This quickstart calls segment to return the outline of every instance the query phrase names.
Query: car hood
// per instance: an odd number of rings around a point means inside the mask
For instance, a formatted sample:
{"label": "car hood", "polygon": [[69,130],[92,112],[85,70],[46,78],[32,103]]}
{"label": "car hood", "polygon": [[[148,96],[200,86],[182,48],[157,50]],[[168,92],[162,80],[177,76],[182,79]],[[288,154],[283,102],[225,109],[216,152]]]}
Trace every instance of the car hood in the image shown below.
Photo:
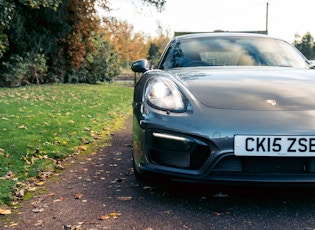
{"label": "car hood", "polygon": [[180,80],[191,94],[191,96],[206,106],[219,109],[246,110],[315,110],[315,70],[307,70],[293,69],[284,67],[274,68],[267,67],[239,68],[202,68],[184,68],[170,71],[170,73]]}

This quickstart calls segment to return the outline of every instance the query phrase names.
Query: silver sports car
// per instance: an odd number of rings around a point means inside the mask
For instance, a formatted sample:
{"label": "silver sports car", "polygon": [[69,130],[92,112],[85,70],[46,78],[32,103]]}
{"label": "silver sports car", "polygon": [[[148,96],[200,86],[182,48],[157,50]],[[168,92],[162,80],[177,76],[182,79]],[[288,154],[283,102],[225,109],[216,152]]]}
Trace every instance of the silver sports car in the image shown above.
{"label": "silver sports car", "polygon": [[157,69],[149,70],[145,59],[137,60],[132,66],[132,71],[144,73],[135,86],[133,108],[133,151],[134,169],[136,177],[142,179],[150,179],[153,175],[172,180],[203,183],[245,183],[310,184],[315,183],[315,72],[310,62],[296,49],[290,44],[280,39],[265,35],[234,33],[206,33],[179,36],[172,39],[161,56]]}

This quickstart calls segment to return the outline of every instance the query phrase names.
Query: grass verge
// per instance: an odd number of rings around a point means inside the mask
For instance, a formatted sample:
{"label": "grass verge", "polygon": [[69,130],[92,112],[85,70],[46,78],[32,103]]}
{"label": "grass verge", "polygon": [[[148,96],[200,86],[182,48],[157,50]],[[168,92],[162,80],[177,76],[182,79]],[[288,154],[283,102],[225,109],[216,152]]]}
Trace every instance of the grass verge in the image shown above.
{"label": "grass verge", "polygon": [[60,160],[78,151],[84,151],[97,140],[104,139],[104,133],[110,129],[120,117],[130,113],[132,100],[133,89],[128,87],[107,84],[89,85],[84,84],[72,85],[45,85],[11,89],[5,88],[0,88],[0,201],[0,205],[9,204],[15,197],[24,195],[25,189],[29,189],[33,185],[40,184],[43,178],[60,166]]}

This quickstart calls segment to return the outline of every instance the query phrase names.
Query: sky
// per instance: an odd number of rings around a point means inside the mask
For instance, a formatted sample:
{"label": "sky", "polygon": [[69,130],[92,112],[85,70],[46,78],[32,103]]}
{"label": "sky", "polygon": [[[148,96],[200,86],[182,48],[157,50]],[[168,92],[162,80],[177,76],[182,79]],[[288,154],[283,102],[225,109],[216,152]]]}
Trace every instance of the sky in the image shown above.
{"label": "sky", "polygon": [[315,37],[315,0],[167,0],[164,10],[160,13],[153,8],[141,7],[136,7],[131,0],[109,0],[113,9],[107,16],[114,16],[121,20],[125,20],[134,27],[134,32],[142,32],[152,36],[156,36],[158,31],[158,25],[161,25],[163,29],[169,31],[172,36],[174,32],[211,32],[215,30],[234,31],[254,31],[266,29],[266,23],[267,1],[268,3],[268,30],[270,35],[282,38],[291,43],[294,41],[296,32],[302,36],[309,32]]}

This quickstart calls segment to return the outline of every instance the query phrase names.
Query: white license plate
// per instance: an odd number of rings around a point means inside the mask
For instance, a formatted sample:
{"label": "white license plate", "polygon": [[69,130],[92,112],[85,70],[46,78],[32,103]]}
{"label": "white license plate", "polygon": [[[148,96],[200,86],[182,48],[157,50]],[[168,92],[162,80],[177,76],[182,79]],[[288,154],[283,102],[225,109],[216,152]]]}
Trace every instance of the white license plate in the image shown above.
{"label": "white license plate", "polygon": [[308,156],[315,156],[315,136],[256,136],[238,135],[234,135],[234,154],[238,156],[297,156],[301,157]]}

